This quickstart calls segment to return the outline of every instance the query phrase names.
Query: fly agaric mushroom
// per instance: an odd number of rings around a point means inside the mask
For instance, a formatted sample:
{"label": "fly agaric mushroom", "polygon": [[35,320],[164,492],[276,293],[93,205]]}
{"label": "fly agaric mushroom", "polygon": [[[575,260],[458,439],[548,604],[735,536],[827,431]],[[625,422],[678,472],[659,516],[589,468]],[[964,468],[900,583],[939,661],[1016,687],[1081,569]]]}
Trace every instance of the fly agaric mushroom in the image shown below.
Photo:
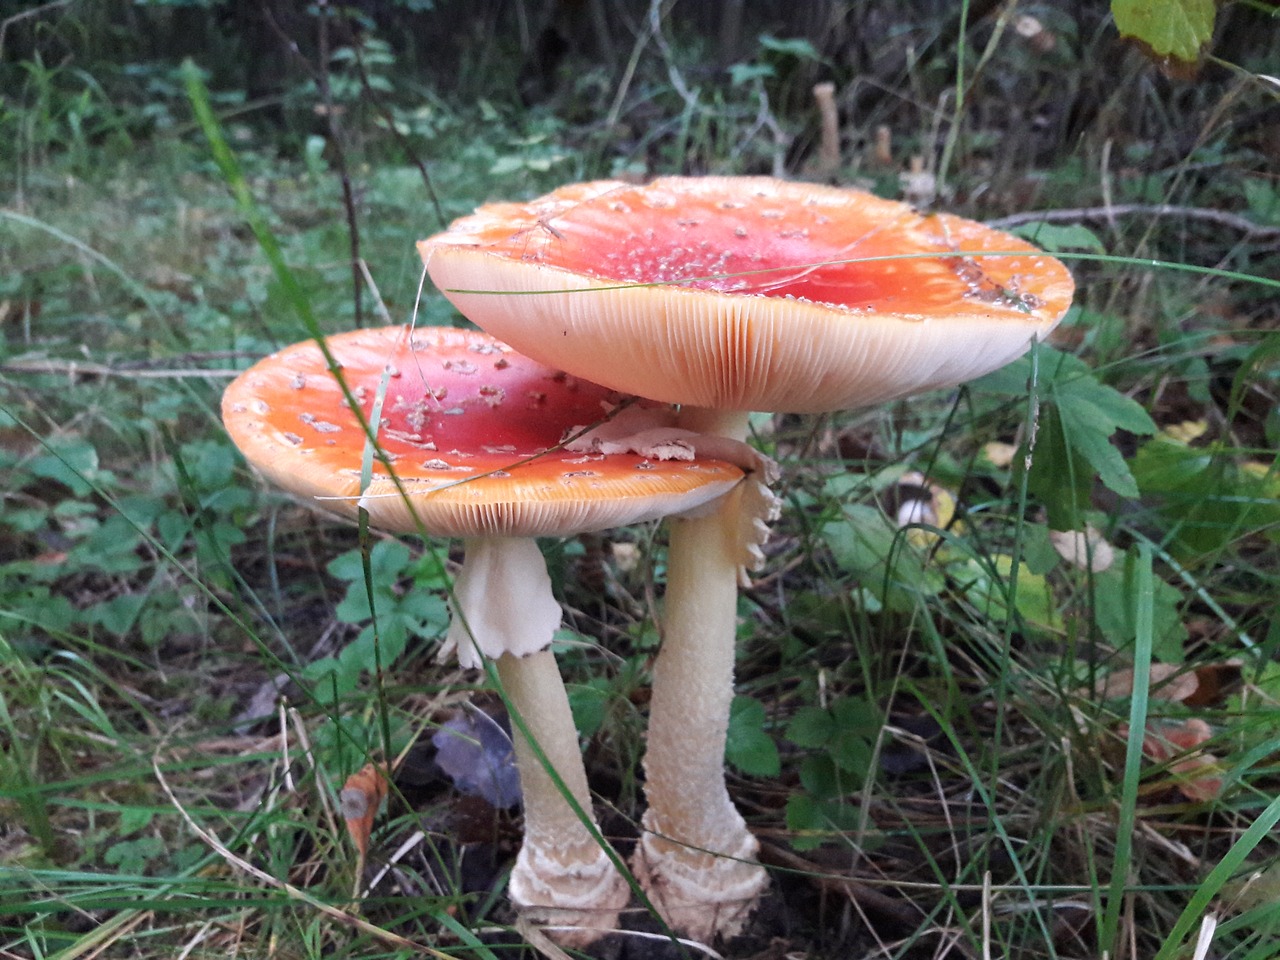
{"label": "fly agaric mushroom", "polygon": [[[634,453],[571,452],[559,445],[565,430],[597,421],[620,399],[616,393],[530,361],[485,334],[455,330],[390,328],[354,331],[325,339],[352,396],[368,420],[385,385],[375,436],[386,462],[375,461],[370,482],[361,489],[361,464],[368,438],[315,341],[293,345],[259,362],[232,382],[223,396],[226,429],[249,461],[272,482],[349,516],[364,507],[372,524],[388,530],[464,538],[465,560],[454,587],[454,616],[448,639],[463,666],[481,667],[481,655],[493,659],[505,693],[582,812],[590,817],[590,794],[568,700],[549,646],[562,615],[534,538],[599,530],[699,508],[739,486],[745,474],[737,465],[713,459],[662,460]],[[601,929],[615,926],[629,887],[578,812],[567,802],[523,735],[514,737],[524,797],[526,835],[510,881],[510,896],[520,907],[541,907],[553,922]]]}
{"label": "fly agaric mushroom", "polygon": [[[572,185],[527,203],[487,205],[418,245],[433,281],[467,318],[530,355],[619,390],[682,405],[684,427],[744,440],[749,410],[806,413],[864,406],[973,379],[1013,360],[1052,329],[1070,304],[1074,284],[1062,264],[1018,238],[948,214],[928,214],[863,192],[762,178],[663,178],[641,186],[609,181]],[[753,859],[757,845],[729,798],[723,780],[723,753],[731,700],[738,553],[729,547],[739,523],[726,502],[715,516],[672,524],[663,644],[655,666],[645,771],[649,807],[634,869],[671,925],[700,937],[736,932],[767,880]]]}

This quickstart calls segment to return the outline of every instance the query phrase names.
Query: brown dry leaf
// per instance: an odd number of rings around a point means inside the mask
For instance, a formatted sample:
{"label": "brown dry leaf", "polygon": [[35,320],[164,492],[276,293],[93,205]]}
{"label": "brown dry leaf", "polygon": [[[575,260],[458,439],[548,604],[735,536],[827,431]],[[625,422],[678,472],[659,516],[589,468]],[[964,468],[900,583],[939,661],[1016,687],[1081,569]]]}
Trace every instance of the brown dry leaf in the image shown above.
{"label": "brown dry leaf", "polygon": [[[1151,699],[1179,702],[1184,702],[1197,691],[1200,682],[1197,673],[1185,671],[1181,665],[1154,663],[1150,666],[1149,695]],[[1134,670],[1127,668],[1110,673],[1096,690],[1100,699],[1114,699],[1132,696],[1134,685]]]}
{"label": "brown dry leaf", "polygon": [[[1149,695],[1151,699],[1172,702],[1179,702],[1191,707],[1203,707],[1219,702],[1229,687],[1239,680],[1243,663],[1235,658],[1215,663],[1202,665],[1189,672],[1181,665],[1157,663],[1150,664]],[[1134,670],[1127,668],[1110,673],[1095,690],[1097,697],[1104,699],[1128,698],[1133,692]]]}
{"label": "brown dry leaf", "polygon": [[387,773],[385,764],[369,763],[348,778],[339,794],[341,810],[349,832],[361,858],[366,856],[374,818],[387,792]]}
{"label": "brown dry leaf", "polygon": [[1225,696],[1228,689],[1239,682],[1242,674],[1243,661],[1234,658],[1222,662],[1209,664],[1197,667],[1195,673],[1198,680],[1198,687],[1193,693],[1182,700],[1187,706],[1202,707],[1220,702]]}

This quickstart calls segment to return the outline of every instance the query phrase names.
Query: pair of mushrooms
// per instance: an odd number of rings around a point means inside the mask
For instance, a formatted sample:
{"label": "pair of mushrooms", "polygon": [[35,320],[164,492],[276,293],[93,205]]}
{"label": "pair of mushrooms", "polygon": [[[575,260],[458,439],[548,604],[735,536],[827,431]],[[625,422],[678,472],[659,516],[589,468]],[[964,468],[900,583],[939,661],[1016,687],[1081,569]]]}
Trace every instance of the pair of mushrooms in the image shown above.
{"label": "pair of mushrooms", "polygon": [[[500,340],[456,331],[366,331],[326,340],[367,419],[385,392],[373,430],[387,458],[362,491],[359,462],[368,439],[315,343],[295,345],[247,371],[225,393],[224,416],[234,441],[269,479],[351,513],[362,505],[376,526],[464,537],[467,549],[450,637],[464,666],[492,656],[508,699],[544,754],[516,735],[517,757],[526,799],[526,838],[510,883],[516,904],[559,909],[561,921],[606,929],[627,900],[628,886],[599,842],[577,740],[557,669],[546,647],[560,617],[533,537],[581,532],[672,515],[662,646],[655,665],[644,776],[648,804],[632,870],[669,925],[699,939],[737,932],[766,884],[755,840],[727,795],[723,759],[733,682],[737,587],[769,516],[768,463],[745,447],[748,411],[809,413],[864,406],[972,379],[1009,362],[1051,330],[1068,308],[1074,284],[1062,264],[1016,238],[946,214],[927,215],[862,192],[761,178],[664,178],[643,186],[607,181],[568,186],[528,203],[489,204],[418,245],[432,280],[466,317]],[[619,412],[623,396],[648,398]]]}

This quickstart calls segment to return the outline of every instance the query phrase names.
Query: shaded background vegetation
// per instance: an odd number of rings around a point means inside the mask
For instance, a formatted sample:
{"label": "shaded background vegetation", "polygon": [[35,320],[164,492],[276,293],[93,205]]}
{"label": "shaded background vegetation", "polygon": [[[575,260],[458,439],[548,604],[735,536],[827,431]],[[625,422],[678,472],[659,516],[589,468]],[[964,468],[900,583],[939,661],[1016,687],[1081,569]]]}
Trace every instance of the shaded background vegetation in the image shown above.
{"label": "shaded background vegetation", "polygon": [[[1026,403],[1029,361],[964,391],[817,420],[758,418],[757,441],[785,463],[787,504],[766,571],[742,601],[741,691],[729,744],[735,798],[763,838],[777,893],[735,955],[1039,957],[1170,956],[1211,899],[1220,957],[1273,958],[1280,929],[1274,847],[1255,837],[1221,879],[1211,873],[1275,796],[1280,742],[1277,288],[1250,279],[1280,277],[1280,47],[1273,4],[1224,4],[1200,70],[1168,73],[1118,37],[1106,3],[418,0],[306,5],[278,0],[0,2],[0,948],[15,956],[332,955],[413,952],[391,934],[472,957],[515,951],[498,889],[519,835],[515,814],[462,794],[436,763],[432,735],[469,698],[490,711],[495,699],[431,657],[444,622],[449,548],[368,537],[264,489],[243,467],[215,415],[221,385],[255,358],[302,337],[299,295],[329,331],[386,321],[461,322],[440,296],[423,297],[413,241],[486,200],[527,197],[573,179],[742,172],[831,180],[1017,227],[1070,259],[1080,297],[1039,366],[1038,406]],[[634,836],[647,675],[662,580],[662,531],[545,545],[568,611],[563,658],[608,832],[625,849]],[[363,914],[377,929],[355,929],[298,898],[297,889],[349,913],[357,866],[334,803],[345,776],[374,757],[396,761],[393,796],[374,836]],[[297,290],[269,267],[194,118],[180,64],[193,61]],[[1149,717],[1164,730],[1206,732],[1192,749],[1125,760],[1126,722]],[[1108,570],[1080,569],[1054,550],[1052,534],[1089,525],[1119,558]],[[812,85],[833,81],[841,121],[840,164],[823,167]],[[242,873],[183,814],[275,881]],[[1134,692],[1131,671],[1148,667],[1175,692]],[[932,496],[955,507],[947,516],[904,505]],[[631,940],[609,948],[644,957],[659,949]],[[937,527],[908,540],[901,516]],[[1022,467],[1036,425],[1035,465]]]}

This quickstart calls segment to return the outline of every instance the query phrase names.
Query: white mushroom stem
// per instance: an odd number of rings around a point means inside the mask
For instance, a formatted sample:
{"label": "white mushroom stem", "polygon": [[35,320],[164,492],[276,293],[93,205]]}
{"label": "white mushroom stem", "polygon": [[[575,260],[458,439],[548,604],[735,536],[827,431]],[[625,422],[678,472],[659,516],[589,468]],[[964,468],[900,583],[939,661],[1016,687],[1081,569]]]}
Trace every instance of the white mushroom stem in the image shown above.
{"label": "white mushroom stem", "polygon": [[[546,762],[556,772],[565,792],[553,779],[528,740],[518,729],[512,733],[523,795],[525,826],[524,840],[509,881],[510,898],[521,908],[539,908],[540,918],[552,923],[583,928],[584,937],[556,936],[565,945],[586,945],[598,932],[618,928],[618,914],[629,898],[630,888],[598,840],[586,776],[569,702],[552,652],[545,650],[521,658],[506,653],[494,661],[508,701],[534,736]],[[581,812],[574,810],[565,795],[571,796]]]}
{"label": "white mushroom stem", "polygon": [[[583,928],[582,936],[557,932],[556,939],[566,946],[582,946],[599,935],[592,932],[617,928],[619,911],[629,899],[629,886],[599,841],[578,736],[561,676],[549,646],[562,618],[542,556],[533,539],[491,537],[466,540],[464,566],[454,583],[455,614],[449,636],[463,665],[479,666],[481,653],[493,660],[510,707],[537,743],[542,759],[515,722],[513,737],[524,802],[525,838],[509,881],[510,898],[522,909],[537,908],[540,920]],[[547,767],[554,769],[560,784],[549,774]]]}
{"label": "white mushroom stem", "polygon": [[[724,776],[724,751],[733,694],[738,576],[743,554],[741,509],[743,485],[724,497],[711,515],[671,521],[662,645],[655,664],[645,771],[648,804],[633,869],[669,925],[701,940],[738,933],[768,880],[764,870],[753,860],[759,845],[729,798]],[[681,426],[742,441],[747,432],[747,414],[692,410],[683,414]]]}

